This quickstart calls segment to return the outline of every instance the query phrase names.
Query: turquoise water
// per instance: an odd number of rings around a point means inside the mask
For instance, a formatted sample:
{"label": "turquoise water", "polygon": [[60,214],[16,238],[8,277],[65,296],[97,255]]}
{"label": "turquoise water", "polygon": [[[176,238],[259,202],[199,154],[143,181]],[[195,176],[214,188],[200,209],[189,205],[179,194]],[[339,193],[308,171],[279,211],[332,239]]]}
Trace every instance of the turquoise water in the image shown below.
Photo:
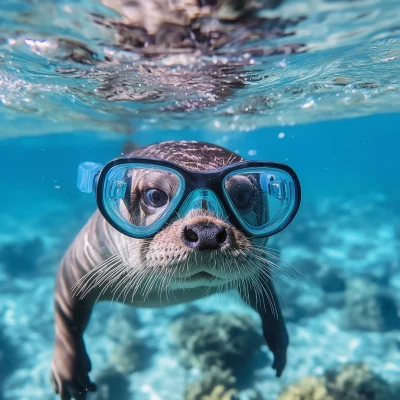
{"label": "turquoise water", "polygon": [[[357,388],[355,375],[350,375],[347,390],[331,389],[321,399],[400,399],[400,219],[399,152],[400,144],[399,45],[400,3],[394,0],[332,1],[287,1],[276,9],[261,12],[265,18],[281,18],[259,28],[251,39],[240,40],[249,28],[242,25],[228,44],[210,53],[193,51],[150,57],[141,50],[119,46],[114,31],[98,23],[99,19],[119,20],[119,14],[95,1],[7,1],[0,19],[0,181],[2,185],[0,209],[0,399],[55,399],[48,379],[54,339],[52,293],[59,259],[96,207],[95,199],[76,190],[77,165],[85,159],[104,163],[121,154],[123,144],[129,139],[141,146],[164,140],[203,140],[224,146],[249,159],[285,162],[296,170],[302,183],[303,201],[298,216],[286,230],[272,238],[269,246],[282,250],[281,268],[297,276],[276,273],[281,301],[291,340],[286,370],[278,380],[270,367],[272,357],[264,343],[253,352],[248,349],[230,367],[234,382],[221,373],[215,374],[210,389],[223,385],[227,397],[189,397],[185,389],[208,374],[199,367],[201,356],[184,347],[199,333],[202,351],[207,352],[227,326],[205,318],[204,312],[241,313],[251,316],[252,330],[245,324],[234,334],[239,342],[246,343],[261,332],[259,317],[229,293],[223,300],[213,298],[163,309],[135,311],[121,305],[97,305],[86,335],[86,344],[93,363],[92,379],[98,383],[99,391],[87,399],[157,400],[278,399],[289,386],[308,376],[324,377],[331,368],[339,370],[348,363],[365,363],[377,377],[366,372]],[[196,333],[174,340],[174,323],[194,315],[200,318]],[[218,342],[218,357],[223,358],[229,347]],[[393,391],[378,396],[380,385]],[[310,392],[303,400],[314,400]],[[235,364],[246,365],[238,372]],[[366,394],[361,387],[373,388]]]}

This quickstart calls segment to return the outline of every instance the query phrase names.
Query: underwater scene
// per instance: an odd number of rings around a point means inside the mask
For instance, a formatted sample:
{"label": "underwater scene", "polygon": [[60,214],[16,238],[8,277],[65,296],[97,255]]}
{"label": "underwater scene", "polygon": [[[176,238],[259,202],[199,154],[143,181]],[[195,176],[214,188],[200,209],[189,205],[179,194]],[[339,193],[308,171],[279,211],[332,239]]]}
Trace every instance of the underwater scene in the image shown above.
{"label": "underwater scene", "polygon": [[0,18],[0,400],[400,400],[400,1],[396,0],[2,0]]}

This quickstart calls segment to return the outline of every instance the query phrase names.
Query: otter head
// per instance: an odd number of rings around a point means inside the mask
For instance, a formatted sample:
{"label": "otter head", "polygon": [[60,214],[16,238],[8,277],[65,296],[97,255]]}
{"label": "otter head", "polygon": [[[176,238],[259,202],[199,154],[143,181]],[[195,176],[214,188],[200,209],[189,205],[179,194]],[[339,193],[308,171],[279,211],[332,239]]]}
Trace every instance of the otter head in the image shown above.
{"label": "otter head", "polygon": [[[207,205],[205,200],[200,200],[200,206],[175,215],[153,237],[145,239],[134,239],[118,233],[119,250],[127,269],[132,271],[132,280],[136,289],[140,291],[139,285],[147,292],[154,289],[171,290],[202,287],[206,290],[213,287],[227,289],[254,283],[254,277],[265,264],[262,252],[262,245],[266,243],[266,239],[254,239],[249,237],[229,220]],[[131,222],[136,226],[149,226],[160,217],[166,205],[176,192],[179,184],[177,176],[164,171],[139,169],[131,175],[130,200],[127,209]],[[244,160],[236,154],[221,147],[205,143],[179,141],[158,143],[136,151],[129,156],[149,157],[166,160],[192,171],[216,170],[229,164]],[[226,182],[228,191],[233,191],[232,196],[245,213],[248,219],[254,218],[258,201],[250,201],[255,185],[248,176],[236,176]]]}

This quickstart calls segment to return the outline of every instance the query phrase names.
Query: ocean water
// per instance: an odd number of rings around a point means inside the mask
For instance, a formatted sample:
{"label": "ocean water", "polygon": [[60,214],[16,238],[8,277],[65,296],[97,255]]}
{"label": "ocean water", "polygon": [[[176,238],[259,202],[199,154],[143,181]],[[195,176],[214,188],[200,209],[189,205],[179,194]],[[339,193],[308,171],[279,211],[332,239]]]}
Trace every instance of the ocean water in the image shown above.
{"label": "ocean water", "polygon": [[147,46],[120,39],[133,34],[123,14],[98,1],[3,0],[0,18],[0,180],[1,184],[0,209],[0,400],[55,400],[49,377],[54,341],[53,292],[57,267],[68,246],[96,208],[94,196],[76,190],[77,164],[87,160],[105,163],[121,154],[125,142],[129,140],[141,146],[164,140],[202,140],[225,146],[248,159],[277,161],[291,165],[300,176],[303,198],[297,217],[284,231],[272,237],[267,245],[282,252],[274,275],[290,337],[286,369],[279,380],[274,374],[271,354],[261,338],[261,325],[258,316],[232,293],[162,309],[134,309],[120,304],[97,304],[84,338],[92,363],[91,377],[98,385],[97,393],[86,396],[90,400],[276,400],[400,399],[400,79],[400,2],[396,0],[321,1],[285,1],[278,8],[262,10],[252,24],[245,20],[222,27],[213,18],[206,23],[229,34],[229,40],[219,48],[195,44],[173,48],[151,43]]}

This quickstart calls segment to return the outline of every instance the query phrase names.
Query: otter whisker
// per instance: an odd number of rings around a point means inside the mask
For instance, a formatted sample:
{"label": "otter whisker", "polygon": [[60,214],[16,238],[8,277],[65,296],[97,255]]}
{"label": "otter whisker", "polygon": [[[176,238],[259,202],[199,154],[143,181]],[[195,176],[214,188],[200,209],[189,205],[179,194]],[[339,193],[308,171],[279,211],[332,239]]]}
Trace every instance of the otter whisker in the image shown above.
{"label": "otter whisker", "polygon": [[162,276],[163,272],[163,271],[160,267],[158,270],[154,270],[153,268],[152,272],[147,281],[146,284],[143,289],[143,292],[145,292],[144,297],[146,299],[151,292],[154,286],[155,285],[156,285],[158,281],[160,276]]}
{"label": "otter whisker", "polygon": [[132,291],[131,301],[133,302],[134,297],[141,284],[146,277],[148,271],[143,267],[130,271],[126,276],[122,285],[123,287],[120,294],[117,299],[117,302],[122,295],[123,297],[122,302],[125,303],[127,298],[128,294]]}
{"label": "otter whisker", "polygon": [[145,299],[147,298],[151,290],[151,288],[153,284],[153,282],[156,278],[157,274],[157,270],[153,269],[155,268],[150,268],[150,272],[146,278],[146,279],[142,286],[141,293]]}
{"label": "otter whisker", "polygon": [[[170,286],[172,278],[173,278],[174,272],[172,268],[170,268],[165,277],[165,279],[163,279],[163,285],[165,282],[165,287],[164,285],[166,297],[167,301],[169,301]],[[179,264],[181,261],[181,257],[179,257],[178,260]]]}
{"label": "otter whisker", "polygon": [[[129,272],[128,267],[131,262],[131,252],[141,247],[137,243],[133,243],[121,250],[121,252],[119,255],[121,259],[121,264],[118,266],[113,265],[110,271],[106,271],[102,272],[94,284],[101,286],[105,281],[109,281],[103,290],[107,290],[111,286],[117,281],[118,285],[113,289],[113,299],[120,286],[122,286],[129,278]],[[126,275],[123,279],[122,277],[125,273]]]}
{"label": "otter whisker", "polygon": [[106,269],[99,274],[96,279],[94,283],[97,285],[101,286],[104,282],[108,282],[113,279],[114,275],[119,271],[123,273],[126,268],[126,264],[121,256],[121,259],[117,261],[111,265]]}
{"label": "otter whisker", "polygon": [[282,264],[286,265],[291,268],[294,272],[294,274],[299,275],[308,282],[308,278],[301,272],[301,270],[280,254],[276,254],[273,252],[280,253],[281,253],[281,251],[276,249],[270,248],[264,248],[260,246],[255,246],[253,247],[262,253],[276,260],[278,260],[282,262]]}
{"label": "otter whisker", "polygon": [[142,285],[146,278],[149,272],[144,268],[140,270],[135,274],[133,274],[130,282],[131,282],[125,290],[124,288],[124,302],[126,301],[127,295],[128,295],[130,291],[132,291],[131,300],[133,303],[134,298],[139,290],[141,289]]}
{"label": "otter whisker", "polygon": [[159,283],[158,288],[157,294],[158,292],[158,297],[161,303],[162,298],[162,294],[164,286],[164,282],[166,278],[166,273],[161,268],[160,270],[160,274],[158,275],[162,276],[162,279]]}
{"label": "otter whisker", "polygon": [[[242,278],[249,281],[254,290],[253,291],[255,298],[256,303],[256,307],[257,307],[260,301],[259,299],[260,295],[260,291],[258,287],[258,286],[260,283],[256,280],[252,279],[252,276],[246,276],[246,275]],[[264,305],[264,300],[262,295],[261,296],[262,302]]]}
{"label": "otter whisker", "polygon": [[111,256],[99,264],[86,274],[73,285],[72,290],[75,296],[76,295],[80,294],[80,298],[85,297],[92,289],[100,284],[101,285],[104,281],[108,279],[110,272],[111,274],[116,273],[114,269],[123,259],[127,252],[129,252],[135,247],[139,247],[139,244],[135,243],[134,244],[121,251],[121,252]]}
{"label": "otter whisker", "polygon": [[[283,268],[279,265],[273,261],[269,259],[270,255],[266,253],[262,253],[261,251],[260,249],[255,249],[252,251],[252,255],[256,258],[267,263],[272,267],[281,272],[291,277],[296,278],[298,277],[298,273],[297,275],[296,272],[291,270],[287,270]],[[260,252],[261,254],[256,253]],[[279,257],[278,260],[280,260]]]}
{"label": "otter whisker", "polygon": [[285,298],[280,292],[280,286],[277,281],[273,280],[273,276],[269,271],[264,269],[260,269],[258,276],[258,277],[262,283],[265,283],[265,286],[271,296],[272,300],[274,299],[270,286],[273,282],[275,289],[284,302],[286,308],[287,308],[287,304]]}
{"label": "otter whisker", "polygon": [[162,273],[162,270],[160,269],[154,272],[149,284],[148,293],[150,293],[154,290],[153,289],[157,283],[159,278]]}
{"label": "otter whisker", "polygon": [[[160,291],[161,295],[164,289],[167,301],[169,299],[168,294],[169,290],[169,286],[173,275],[173,267],[174,269],[176,264],[172,264],[166,271],[163,271],[164,276],[160,284]],[[179,259],[175,261],[177,261],[177,265],[179,266]]]}
{"label": "otter whisker", "polygon": [[[260,268],[260,265],[256,262],[252,260],[247,260],[250,264],[256,267],[257,273],[251,276],[252,283],[255,288],[260,294],[261,298],[263,301],[263,306],[265,310],[265,305],[263,293],[266,296],[274,316],[278,316],[278,312],[274,301],[274,297],[269,284],[273,281],[272,277],[269,273],[269,271],[263,268]],[[265,285],[261,284],[265,282]],[[256,301],[257,304],[257,298]]]}
{"label": "otter whisker", "polygon": [[243,266],[240,266],[237,259],[234,260],[236,267],[236,268],[239,272],[238,284],[237,289],[241,296],[245,301],[248,305],[249,303],[249,295],[248,288],[247,286],[245,276],[246,278],[246,274],[242,267]]}
{"label": "otter whisker", "polygon": [[127,271],[125,277],[119,280],[118,284],[114,289],[113,299],[120,289],[122,288],[118,296],[118,297],[114,300],[118,302],[120,298],[124,295],[122,302],[125,303],[126,299],[127,296],[132,286],[132,282],[136,279],[138,274],[141,270],[140,269],[137,271]]}
{"label": "otter whisker", "polygon": [[[105,294],[108,290],[110,288],[115,284],[116,278],[116,277],[115,277],[107,281],[106,283],[105,281],[100,284],[99,287],[104,284],[104,286],[101,291],[99,295],[100,297],[104,292]],[[125,264],[122,264],[120,267],[121,271],[118,271],[117,278],[119,281],[120,282],[125,282],[126,278],[127,277],[123,277],[124,273],[126,276]],[[119,282],[118,284],[117,287],[119,286]],[[98,300],[97,298],[96,302]]]}
{"label": "otter whisker", "polygon": [[115,273],[113,274],[117,275],[110,279],[106,275],[101,281],[99,285],[98,283],[98,287],[100,287],[104,285],[97,298],[96,301],[97,302],[101,296],[107,292],[110,287],[114,284],[117,279],[118,281],[117,289],[120,285],[125,283],[129,275],[126,268],[127,266],[125,262],[122,262],[119,267],[115,270],[110,272],[108,275],[110,275],[110,273]]}
{"label": "otter whisker", "polygon": [[78,291],[80,286],[82,286],[87,283],[87,281],[91,279],[103,268],[107,266],[107,264],[112,262],[120,256],[121,255],[117,254],[109,258],[97,266],[87,273],[72,286],[72,291],[74,292]]}
{"label": "otter whisker", "polygon": [[[98,273],[93,275],[90,280],[87,281],[82,287],[78,287],[77,290],[77,294],[80,293],[80,297],[81,299],[85,297],[91,291],[96,287],[102,286],[101,285],[104,280],[102,279],[102,275],[98,275],[103,271],[98,271]],[[111,263],[104,267],[104,271],[102,272],[109,272],[113,273],[114,271],[115,266],[118,266],[121,262],[121,260],[117,259],[112,263]]]}
{"label": "otter whisker", "polygon": [[131,298],[133,302],[133,300],[135,295],[140,291],[140,292],[142,296],[144,292],[144,288],[150,276],[154,273],[149,262],[150,261],[147,261],[144,267],[137,272],[134,277],[134,285],[128,287],[127,289],[126,296],[129,292],[129,290],[132,290],[132,294]]}
{"label": "otter whisker", "polygon": [[275,270],[280,272],[289,277],[295,279],[296,282],[300,284],[299,274],[296,273],[296,271],[288,270],[285,269],[280,266],[276,263],[264,255],[266,254],[260,255],[253,252],[252,255],[254,258],[266,264],[270,267],[271,267]]}

